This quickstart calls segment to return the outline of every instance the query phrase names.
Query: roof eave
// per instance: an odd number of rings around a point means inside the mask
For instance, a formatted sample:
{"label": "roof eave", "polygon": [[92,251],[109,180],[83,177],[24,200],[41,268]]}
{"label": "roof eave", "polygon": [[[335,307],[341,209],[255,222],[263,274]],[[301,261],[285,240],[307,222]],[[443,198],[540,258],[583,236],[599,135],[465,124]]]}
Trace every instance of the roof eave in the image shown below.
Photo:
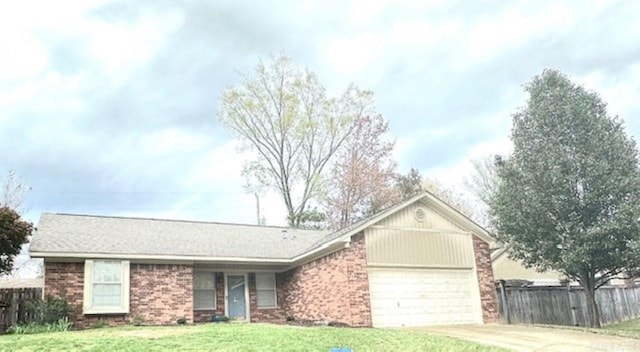
{"label": "roof eave", "polygon": [[115,259],[138,260],[153,260],[191,262],[222,263],[247,264],[252,264],[289,265],[293,260],[285,258],[259,258],[237,257],[221,257],[199,256],[171,255],[165,255],[129,254],[102,253],[60,252],[31,251],[30,256],[34,258],[57,258],[94,259]]}
{"label": "roof eave", "polygon": [[303,253],[294,258],[294,262],[322,250],[327,247],[340,242],[349,242],[350,237],[361,232],[368,227],[373,225],[383,219],[394,214],[410,205],[422,200],[426,198],[430,200],[442,211],[459,222],[473,234],[480,239],[490,244],[490,248],[499,248],[496,239],[492,236],[482,227],[429,192],[423,192],[400,203],[393,207],[374,216],[367,221],[351,229],[338,237],[319,246]]}
{"label": "roof eave", "polygon": [[311,249],[298,255],[294,260],[299,260],[309,255],[311,255],[327,247],[340,242],[350,242],[350,237],[362,231],[366,228],[376,223],[386,217],[389,216],[423,198],[425,195],[424,193],[408,199],[387,210],[375,215],[368,220],[348,231],[336,238],[326,242],[317,247]]}

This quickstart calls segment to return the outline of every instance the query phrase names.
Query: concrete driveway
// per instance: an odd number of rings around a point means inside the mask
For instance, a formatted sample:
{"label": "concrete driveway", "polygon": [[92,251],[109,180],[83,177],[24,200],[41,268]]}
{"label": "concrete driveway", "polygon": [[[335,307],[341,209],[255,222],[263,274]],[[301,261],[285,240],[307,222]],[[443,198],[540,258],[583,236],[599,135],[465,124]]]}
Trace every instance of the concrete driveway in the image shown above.
{"label": "concrete driveway", "polygon": [[487,325],[443,326],[419,328],[430,333],[445,335],[475,342],[486,345],[490,345],[518,351],[630,351],[640,351],[640,340],[619,337],[568,329],[536,327],[521,325],[506,325],[491,324]]}

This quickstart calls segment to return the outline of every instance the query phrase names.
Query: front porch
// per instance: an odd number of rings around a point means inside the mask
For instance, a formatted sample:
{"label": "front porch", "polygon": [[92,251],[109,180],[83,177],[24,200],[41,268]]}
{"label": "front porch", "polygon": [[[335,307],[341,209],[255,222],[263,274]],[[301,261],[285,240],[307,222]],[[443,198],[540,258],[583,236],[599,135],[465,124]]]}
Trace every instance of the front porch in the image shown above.
{"label": "front porch", "polygon": [[283,274],[260,270],[225,270],[208,268],[194,267],[193,274],[193,322],[211,322],[213,316],[225,316],[232,320],[255,322],[285,322],[286,316],[284,306],[285,300],[283,286]]}

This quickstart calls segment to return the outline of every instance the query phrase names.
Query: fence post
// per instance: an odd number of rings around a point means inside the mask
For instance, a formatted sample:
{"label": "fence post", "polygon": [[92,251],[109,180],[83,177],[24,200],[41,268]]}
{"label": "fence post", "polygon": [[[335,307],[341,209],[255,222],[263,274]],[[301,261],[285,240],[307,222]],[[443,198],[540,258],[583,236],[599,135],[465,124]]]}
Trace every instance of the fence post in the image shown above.
{"label": "fence post", "polygon": [[17,314],[19,313],[17,309],[18,303],[18,298],[16,292],[16,290],[11,290],[10,293],[10,306],[9,310],[10,314],[9,323],[9,327],[15,324],[17,320]]}
{"label": "fence post", "polygon": [[38,299],[41,296],[42,288],[5,288],[0,290],[0,335],[6,332],[6,329],[17,323],[21,323],[28,322],[31,318],[27,309],[27,303]]}
{"label": "fence post", "polygon": [[571,287],[570,282],[567,282],[567,293],[569,306],[571,319],[571,326],[577,326],[576,321],[576,308],[573,303],[572,300]]}
{"label": "fence post", "polygon": [[499,282],[500,292],[503,304],[503,311],[505,315],[507,322],[507,324],[511,324],[510,316],[509,311],[509,306],[506,293],[505,290],[504,280],[499,280]]}

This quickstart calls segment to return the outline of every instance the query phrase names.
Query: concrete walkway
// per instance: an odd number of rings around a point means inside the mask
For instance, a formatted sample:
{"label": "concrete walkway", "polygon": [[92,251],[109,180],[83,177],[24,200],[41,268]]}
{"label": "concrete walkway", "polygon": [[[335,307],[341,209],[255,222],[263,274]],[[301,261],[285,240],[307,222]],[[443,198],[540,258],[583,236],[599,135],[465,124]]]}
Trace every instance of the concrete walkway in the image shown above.
{"label": "concrete walkway", "polygon": [[640,340],[560,328],[549,328],[519,325],[506,325],[490,324],[488,325],[442,326],[419,328],[423,331],[463,339],[486,345],[491,345],[517,351],[627,351],[640,351]]}

